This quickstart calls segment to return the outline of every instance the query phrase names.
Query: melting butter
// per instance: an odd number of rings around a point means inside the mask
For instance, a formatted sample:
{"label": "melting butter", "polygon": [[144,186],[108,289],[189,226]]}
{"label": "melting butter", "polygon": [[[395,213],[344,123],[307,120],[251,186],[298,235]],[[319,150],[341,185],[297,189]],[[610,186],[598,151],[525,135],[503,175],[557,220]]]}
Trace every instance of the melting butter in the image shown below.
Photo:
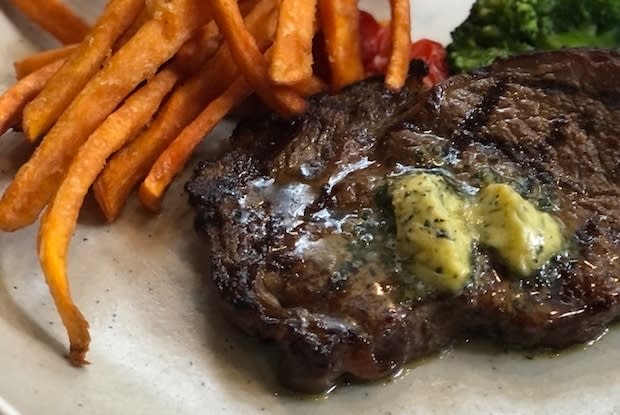
{"label": "melting butter", "polygon": [[471,260],[473,235],[467,225],[465,200],[449,188],[443,177],[433,174],[414,174],[396,181],[391,190],[393,206],[397,223],[397,243],[407,269],[425,283],[442,291],[458,291],[465,285],[471,273]]}
{"label": "melting butter", "polygon": [[487,186],[478,193],[474,216],[477,221],[481,243],[496,250],[506,265],[513,271],[523,277],[528,276],[547,262],[562,249],[564,243],[559,223],[550,215],[537,209],[531,202],[525,199],[511,187],[506,184],[495,183]]}
{"label": "melting butter", "polygon": [[533,204],[522,197],[509,185],[494,183],[483,188],[473,198],[458,192],[440,174],[418,173],[403,176],[391,183],[390,189],[397,227],[398,248],[409,271],[427,285],[443,292],[458,292],[466,285],[472,275],[472,253],[474,241],[495,250],[509,270],[520,277],[527,277],[546,263],[563,248],[564,242],[560,225],[552,216],[537,209]]}

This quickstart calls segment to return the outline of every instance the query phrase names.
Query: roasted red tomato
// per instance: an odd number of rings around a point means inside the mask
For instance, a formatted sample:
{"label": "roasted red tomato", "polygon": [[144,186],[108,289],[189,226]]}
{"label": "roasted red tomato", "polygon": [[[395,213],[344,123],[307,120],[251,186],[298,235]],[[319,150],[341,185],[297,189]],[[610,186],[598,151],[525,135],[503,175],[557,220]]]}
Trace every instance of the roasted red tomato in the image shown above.
{"label": "roasted red tomato", "polygon": [[446,59],[447,54],[445,48],[437,42],[427,39],[422,39],[412,43],[411,47],[410,58],[413,59],[423,59],[427,64],[429,69],[429,73],[425,80],[426,83],[433,85],[447,78],[449,74],[449,68]]}
{"label": "roasted red tomato", "polygon": [[[384,72],[387,66],[388,60],[387,54],[383,53],[387,46],[389,49],[389,43],[386,46],[385,41],[389,42],[389,35],[389,31],[385,30],[385,26],[381,25],[372,15],[364,11],[360,11],[360,35],[363,63],[367,73],[372,75]],[[386,32],[388,35],[386,39]]]}
{"label": "roasted red tomato", "polygon": [[[385,73],[389,60],[391,48],[391,36],[389,24],[381,24],[369,13],[361,11],[360,16],[360,26],[362,54],[362,58],[366,71],[368,75],[373,75]],[[425,83],[432,85],[446,78],[449,74],[448,67],[446,60],[446,51],[444,47],[437,42],[427,39],[422,39],[412,43],[410,57],[412,59],[421,59],[425,61],[429,68],[429,74],[425,79]]]}

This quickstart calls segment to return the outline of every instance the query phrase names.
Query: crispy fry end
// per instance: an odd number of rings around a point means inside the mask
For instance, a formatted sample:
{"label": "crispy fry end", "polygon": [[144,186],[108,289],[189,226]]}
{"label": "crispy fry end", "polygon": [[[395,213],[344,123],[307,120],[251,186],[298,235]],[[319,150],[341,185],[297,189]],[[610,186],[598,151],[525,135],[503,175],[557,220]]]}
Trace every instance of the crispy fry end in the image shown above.
{"label": "crispy fry end", "polygon": [[391,28],[392,40],[392,50],[386,76],[386,85],[396,91],[404,86],[407,77],[411,44],[410,9],[410,5],[409,0],[390,0],[392,12]]}
{"label": "crispy fry end", "polygon": [[[86,357],[90,342],[89,325],[84,317],[73,301],[70,294],[64,261],[64,256],[58,252],[59,245],[57,239],[52,237],[39,243],[39,256],[42,268],[44,270],[47,283],[59,314],[66,329],[70,343],[69,359],[71,363],[80,366],[88,363]],[[40,232],[45,232],[46,227],[42,227]]]}

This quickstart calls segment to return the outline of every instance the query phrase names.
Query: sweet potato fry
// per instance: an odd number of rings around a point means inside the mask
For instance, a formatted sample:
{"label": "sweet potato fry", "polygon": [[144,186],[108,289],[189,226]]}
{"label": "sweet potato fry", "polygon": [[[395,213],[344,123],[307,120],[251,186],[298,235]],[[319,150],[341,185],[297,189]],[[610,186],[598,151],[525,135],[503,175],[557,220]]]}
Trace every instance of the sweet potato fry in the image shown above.
{"label": "sweet potato fry", "polygon": [[318,6],[320,23],[323,31],[331,74],[331,86],[334,90],[338,90],[345,86],[364,78],[364,70],[361,55],[361,47],[359,31],[359,12],[357,0],[318,0]]}
{"label": "sweet potato fry", "polygon": [[151,118],[166,95],[176,83],[179,77],[173,69],[163,69],[149,82],[128,98],[122,106],[108,117],[87,140],[73,160],[62,183],[42,219],[39,231],[38,248],[41,265],[53,298],[67,330],[70,341],[70,358],[73,363],[79,365],[84,363],[89,344],[88,325],[71,298],[67,274],[66,258],[70,239],[76,224],[80,208],[89,188],[105,165],[106,159],[140,131]]}
{"label": "sweet potato fry", "polygon": [[276,36],[274,41],[269,69],[270,80],[276,84],[291,85],[311,77],[313,71],[312,67],[313,63],[312,49],[314,33],[317,0],[282,0],[280,8]]}
{"label": "sweet potato fry", "polygon": [[60,59],[65,59],[76,50],[77,45],[69,45],[58,48],[33,54],[14,62],[14,66],[17,79],[19,80],[45,66]]}
{"label": "sweet potato fry", "polygon": [[251,34],[245,26],[236,0],[214,0],[209,3],[214,19],[223,35],[240,70],[248,80],[257,93],[268,105],[281,114],[287,116],[303,112],[306,107],[306,101],[292,89],[284,86],[273,86],[269,80],[267,63]]}
{"label": "sweet potato fry", "polygon": [[230,110],[239,104],[252,93],[251,87],[243,77],[238,77],[224,93],[210,103],[193,122],[189,124],[164,152],[159,156],[139,190],[139,199],[145,207],[152,211],[158,211],[165,191],[175,176],[182,170],[194,149],[203,139],[226,115]]}
{"label": "sweet potato fry", "polygon": [[57,0],[10,0],[12,4],[24,13],[29,19],[49,33],[63,44],[70,44],[79,42],[83,40],[90,29],[89,25],[80,17],[64,4]]}
{"label": "sweet potato fry", "polygon": [[81,42],[76,50],[61,69],[50,80],[39,96],[32,101],[24,110],[23,119],[24,133],[30,141],[34,142],[49,129],[93,75],[100,67],[103,61],[110,55],[111,47],[133,21],[143,6],[144,0],[112,0],[107,5],[102,15],[95,24],[91,33]]}
{"label": "sweet potato fry", "polygon": [[390,0],[392,13],[391,26],[392,48],[385,81],[388,87],[395,90],[400,89],[404,84],[406,80],[408,72],[411,43],[410,0]]}
{"label": "sweet potato fry", "polygon": [[109,61],[86,85],[48,133],[29,161],[22,166],[0,200],[0,230],[15,230],[33,223],[58,188],[69,164],[80,147],[88,137],[127,96],[138,84],[152,76],[154,71],[171,58],[181,46],[209,18],[205,3],[192,0],[160,0],[160,9]]}
{"label": "sweet potato fry", "polygon": [[[112,157],[93,186],[95,197],[107,221],[112,222],[117,218],[128,196],[137,183],[144,178],[159,155],[181,131],[188,124],[200,113],[210,101],[221,93],[232,82],[238,71],[227,44],[223,44],[213,58],[206,62],[199,71],[172,93],[169,99],[147,130]],[[261,0],[247,16],[245,21],[249,31],[255,38],[260,49],[264,50],[270,45],[275,29],[276,0]]]}
{"label": "sweet potato fry", "polygon": [[0,136],[13,127],[20,121],[23,108],[41,91],[45,84],[59,69],[63,64],[65,60],[61,59],[51,63],[23,78],[5,92],[0,98]]}

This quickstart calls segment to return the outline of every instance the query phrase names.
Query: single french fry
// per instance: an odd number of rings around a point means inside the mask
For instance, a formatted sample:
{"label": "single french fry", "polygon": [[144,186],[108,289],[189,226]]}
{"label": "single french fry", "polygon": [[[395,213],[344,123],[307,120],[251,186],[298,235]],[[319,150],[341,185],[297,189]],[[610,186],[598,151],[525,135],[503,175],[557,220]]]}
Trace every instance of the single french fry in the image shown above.
{"label": "single french fry", "polygon": [[65,60],[61,59],[51,63],[23,78],[6,91],[0,97],[0,135],[4,134],[7,130],[15,126],[21,118],[23,108],[40,92],[48,80],[57,72]]}
{"label": "single french fry", "polygon": [[49,64],[59,60],[66,58],[77,49],[77,45],[74,44],[54,49],[33,54],[14,62],[14,66],[16,74],[16,78],[19,80]]}
{"label": "single french fry", "polygon": [[128,98],[122,106],[108,117],[88,139],[78,152],[67,171],[66,175],[42,219],[38,239],[38,247],[40,262],[57,309],[67,330],[70,343],[70,358],[73,363],[79,365],[84,363],[89,344],[88,324],[73,301],[70,294],[66,260],[70,239],[78,219],[79,211],[90,186],[104,167],[106,159],[114,152],[121,148],[127,141],[136,135],[151,118],[166,95],[178,81],[179,75],[172,69],[163,69],[151,80]]}
{"label": "single french fry", "polygon": [[[213,58],[203,64],[200,70],[173,92],[148,129],[112,157],[101,174],[93,185],[94,195],[107,221],[112,222],[118,217],[129,195],[138,182],[144,178],[159,155],[181,131],[187,125],[201,112],[209,102],[220,94],[232,82],[238,71],[227,44],[223,44]],[[277,0],[260,0],[246,18],[246,25],[262,51],[270,45],[275,29]]]}
{"label": "single french fry", "polygon": [[41,93],[25,108],[23,116],[23,126],[26,137],[32,142],[36,142],[53,124],[85,85],[99,69],[103,61],[110,55],[113,44],[122,34],[133,21],[143,6],[144,0],[111,0],[94,26],[92,32],[82,41],[63,67],[52,77]]}
{"label": "single french fry", "polygon": [[357,0],[319,0],[318,5],[320,24],[323,31],[331,74],[331,85],[334,90],[338,90],[345,86],[358,81],[364,78],[364,71],[361,54],[361,47],[359,31],[359,12]]}
{"label": "single french fry", "polygon": [[408,73],[410,49],[411,49],[411,37],[410,4],[409,0],[390,0],[392,13],[391,26],[392,49],[385,79],[386,85],[392,89],[397,90],[401,88],[405,83]]}
{"label": "single french fry", "polygon": [[205,21],[209,20],[205,3],[192,0],[160,0],[160,9],[108,62],[86,85],[55,124],[31,157],[19,170],[0,201],[0,230],[15,230],[33,223],[58,188],[69,164],[80,147],[88,137],[127,96],[141,82],[151,77],[154,71],[171,58]]}
{"label": "single french fry", "polygon": [[291,85],[310,78],[313,72],[313,61],[312,48],[315,29],[315,20],[317,4],[317,0],[282,0],[279,12],[278,25],[272,51],[269,69],[269,75],[272,82],[284,85]]}
{"label": "single french fry", "polygon": [[272,108],[281,114],[287,116],[293,115],[304,111],[306,107],[306,101],[292,89],[285,86],[273,86],[269,80],[267,61],[261,52],[255,40],[244,24],[243,19],[236,0],[214,0],[209,3],[214,18],[224,37],[239,68],[260,97]]}
{"label": "single french fry", "polygon": [[12,4],[20,10],[33,22],[49,33],[63,44],[70,44],[79,42],[83,40],[90,29],[89,25],[80,17],[71,10],[68,6],[57,0],[10,0]]}
{"label": "single french fry", "polygon": [[152,211],[159,211],[165,191],[173,179],[183,168],[194,150],[203,139],[226,115],[233,108],[239,104],[252,93],[251,87],[243,77],[238,77],[224,93],[210,103],[198,116],[193,122],[188,125],[163,153],[159,156],[139,190],[139,199],[146,208]]}

